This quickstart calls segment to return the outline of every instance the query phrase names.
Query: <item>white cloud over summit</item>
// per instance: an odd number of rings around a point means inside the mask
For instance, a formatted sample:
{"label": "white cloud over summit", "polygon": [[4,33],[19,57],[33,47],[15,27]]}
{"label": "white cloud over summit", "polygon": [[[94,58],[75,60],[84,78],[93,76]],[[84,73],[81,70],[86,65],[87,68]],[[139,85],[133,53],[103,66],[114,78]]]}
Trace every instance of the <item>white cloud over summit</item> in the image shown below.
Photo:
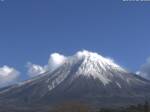
{"label": "white cloud over summit", "polygon": [[66,59],[66,57],[65,56],[58,53],[52,53],[52,55],[51,53],[48,61],[48,64],[47,64],[43,66],[35,64],[33,64],[30,62],[27,63],[27,67],[28,69],[27,74],[31,77],[33,77],[43,73],[47,71],[52,71],[58,68]]}
{"label": "white cloud over summit", "polygon": [[2,67],[0,67],[0,87],[3,87],[13,83],[16,82],[20,74],[20,72],[13,68],[5,65]]}

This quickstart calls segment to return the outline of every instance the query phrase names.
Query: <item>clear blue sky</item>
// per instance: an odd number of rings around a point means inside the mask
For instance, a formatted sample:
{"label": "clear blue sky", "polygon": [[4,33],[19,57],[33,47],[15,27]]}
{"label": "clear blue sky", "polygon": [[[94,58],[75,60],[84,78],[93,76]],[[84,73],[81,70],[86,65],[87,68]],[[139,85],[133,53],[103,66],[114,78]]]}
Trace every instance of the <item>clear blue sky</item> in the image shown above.
{"label": "clear blue sky", "polygon": [[73,55],[76,51],[84,49],[95,51],[105,56],[111,57],[117,62],[130,70],[135,71],[141,66],[150,55],[150,2],[122,2],[122,0],[4,0],[4,2],[0,2],[0,66],[7,65],[11,66],[22,72],[22,77],[25,77],[26,71],[25,65],[29,61],[34,63],[43,65],[46,64],[50,53],[54,52],[58,52],[67,55]]}

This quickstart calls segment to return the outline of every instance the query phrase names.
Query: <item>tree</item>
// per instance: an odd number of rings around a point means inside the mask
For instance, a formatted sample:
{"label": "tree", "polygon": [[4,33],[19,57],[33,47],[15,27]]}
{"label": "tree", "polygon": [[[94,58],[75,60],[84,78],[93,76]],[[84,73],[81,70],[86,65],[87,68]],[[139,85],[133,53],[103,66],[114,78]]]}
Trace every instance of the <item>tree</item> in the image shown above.
{"label": "tree", "polygon": [[144,112],[149,112],[149,105],[148,101],[145,101],[144,108]]}

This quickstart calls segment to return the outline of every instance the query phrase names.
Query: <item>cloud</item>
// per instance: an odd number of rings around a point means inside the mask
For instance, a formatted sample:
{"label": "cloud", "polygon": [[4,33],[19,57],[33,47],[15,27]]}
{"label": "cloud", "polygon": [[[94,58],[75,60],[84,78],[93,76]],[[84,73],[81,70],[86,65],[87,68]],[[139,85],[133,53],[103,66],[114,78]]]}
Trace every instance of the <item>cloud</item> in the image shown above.
{"label": "cloud", "polygon": [[66,59],[66,57],[65,56],[58,53],[52,53],[52,55],[51,53],[47,64],[43,66],[35,64],[33,64],[30,62],[27,63],[27,67],[28,69],[27,73],[30,77],[34,77],[47,71],[53,71],[59,67],[59,66],[63,64]]}
{"label": "cloud", "polygon": [[13,68],[5,65],[2,67],[0,67],[0,87],[3,87],[16,82],[17,81],[20,74],[20,72]]}
{"label": "cloud", "polygon": [[146,61],[146,63],[145,63],[141,66],[139,72],[138,70],[136,74],[141,76],[145,78],[150,80],[150,56]]}
{"label": "cloud", "polygon": [[48,68],[52,71],[56,69],[61,65],[63,64],[66,59],[66,57],[65,56],[58,53],[52,53],[49,58],[48,64]]}
{"label": "cloud", "polygon": [[30,62],[28,62],[27,65],[28,70],[27,73],[30,77],[32,77],[36,76],[45,72],[45,68],[39,65],[33,64]]}

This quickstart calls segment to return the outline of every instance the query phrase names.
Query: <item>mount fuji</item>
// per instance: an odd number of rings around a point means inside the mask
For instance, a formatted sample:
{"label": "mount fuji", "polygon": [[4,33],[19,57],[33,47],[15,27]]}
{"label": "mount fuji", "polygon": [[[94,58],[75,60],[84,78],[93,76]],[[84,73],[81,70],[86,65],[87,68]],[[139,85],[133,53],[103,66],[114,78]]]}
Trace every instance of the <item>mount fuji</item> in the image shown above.
{"label": "mount fuji", "polygon": [[93,106],[91,107],[96,107],[123,106],[131,104],[143,103],[146,99],[150,101],[150,81],[143,78],[133,73],[129,72],[120,66],[116,64],[113,60],[104,57],[96,53],[84,50],[85,51],[80,51],[76,53],[76,54],[72,56],[66,57],[62,63],[59,67],[52,71],[48,71],[33,78],[29,80],[7,87],[0,90],[0,106],[5,109],[6,108],[18,108],[18,107],[22,109],[30,107],[42,107],[47,105],[51,107],[65,102],[79,102],[87,104]]}

